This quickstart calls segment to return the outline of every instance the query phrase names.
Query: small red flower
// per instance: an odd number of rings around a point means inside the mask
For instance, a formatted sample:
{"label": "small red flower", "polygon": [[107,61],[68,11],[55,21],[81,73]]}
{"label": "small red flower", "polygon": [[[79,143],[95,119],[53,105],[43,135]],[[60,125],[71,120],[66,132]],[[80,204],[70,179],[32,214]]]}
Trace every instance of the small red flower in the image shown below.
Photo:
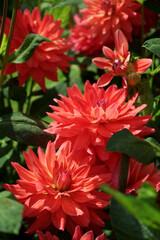
{"label": "small red flower", "polygon": [[84,92],[84,95],[80,92],[77,86],[74,84],[72,88],[68,88],[68,97],[60,95],[62,100],[55,100],[59,106],[51,106],[53,113],[47,113],[54,121],[50,124],[50,128],[45,131],[56,135],[56,147],[62,146],[60,145],[67,140],[72,141],[74,149],[88,149],[88,147],[92,146],[99,152],[99,156],[103,159],[103,153],[106,147],[106,145],[110,137],[116,132],[124,128],[126,128],[131,131],[133,135],[142,136],[147,135],[153,132],[155,130],[143,125],[146,123],[153,117],[151,116],[136,116],[142,109],[147,106],[144,104],[136,109],[133,104],[134,104],[138,95],[137,93],[132,99],[125,103],[127,95],[127,88],[122,88],[118,89],[116,85],[112,85],[106,90],[99,88],[96,83],[92,85],[86,80]]}
{"label": "small red flower", "polygon": [[[11,74],[18,71],[19,86],[22,86],[27,80],[30,75],[40,86],[45,92],[45,77],[53,81],[57,81],[57,68],[59,68],[63,71],[67,71],[66,69],[70,64],[67,62],[73,60],[68,56],[63,53],[70,49],[70,45],[67,39],[61,38],[64,29],[60,29],[61,22],[60,20],[54,21],[53,16],[45,14],[42,20],[39,9],[35,7],[31,14],[27,8],[23,13],[18,9],[16,20],[13,37],[11,44],[10,54],[17,50],[23,42],[27,35],[31,33],[35,33],[45,37],[51,40],[53,42],[42,42],[36,49],[33,56],[26,62],[21,64],[16,64],[12,63],[7,65],[6,69],[5,74]],[[7,19],[5,32],[8,36],[8,30],[10,26],[10,21],[11,20]]]}
{"label": "small red flower", "polygon": [[[104,165],[92,167],[85,163],[83,163],[84,159],[81,159],[81,154],[77,155],[73,160],[73,156],[74,156],[70,150],[71,148],[70,143],[66,141],[56,154],[54,143],[48,142],[45,155],[39,147],[38,151],[38,158],[30,148],[28,153],[24,152],[24,156],[29,170],[24,168],[15,162],[11,164],[19,174],[20,180],[18,180],[16,185],[4,184],[5,189],[11,191],[20,203],[24,204],[23,218],[35,218],[35,220],[26,233],[33,233],[37,230],[41,231],[47,228],[51,223],[58,229],[64,231],[65,227],[72,235],[77,224],[83,227],[89,227],[90,224],[96,227],[104,227],[104,223],[102,219],[106,218],[106,214],[101,210],[110,203],[108,202],[109,196],[97,190],[100,184],[110,181],[110,173],[108,173],[108,169]],[[86,162],[88,160],[86,156]]]}
{"label": "small red flower", "polygon": [[123,78],[123,83],[122,81],[123,86],[127,86],[127,81],[129,85],[136,85],[138,80],[140,80],[140,75],[137,73],[142,73],[146,71],[150,66],[152,62],[152,60],[150,59],[146,59],[146,58],[138,60],[133,63],[129,63],[130,57],[130,52],[128,52],[128,48],[129,48],[127,39],[126,38],[123,33],[119,30],[117,30],[114,35],[115,43],[115,50],[113,51],[109,48],[107,47],[103,47],[103,52],[107,59],[99,57],[95,58],[92,60],[96,66],[102,69],[106,69],[110,72],[104,74],[99,78],[98,83],[97,83],[99,87],[103,87],[109,84],[114,76],[122,76]]}

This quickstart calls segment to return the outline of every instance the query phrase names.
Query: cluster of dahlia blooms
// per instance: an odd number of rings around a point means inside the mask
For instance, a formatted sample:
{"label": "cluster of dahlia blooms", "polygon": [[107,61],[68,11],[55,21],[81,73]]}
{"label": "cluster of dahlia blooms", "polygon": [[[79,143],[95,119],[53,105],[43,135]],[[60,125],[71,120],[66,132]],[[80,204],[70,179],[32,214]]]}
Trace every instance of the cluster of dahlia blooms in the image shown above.
{"label": "cluster of dahlia blooms", "polygon": [[[98,87],[96,83],[92,85],[87,81],[85,85],[84,96],[80,91],[76,85],[68,89],[68,97],[61,96],[61,100],[54,99],[59,106],[50,106],[55,112],[47,114],[54,120],[50,125],[50,129],[45,130],[50,133],[55,134],[56,138],[55,142],[49,142],[46,149],[45,154],[39,146],[38,153],[38,158],[31,148],[28,153],[24,152],[24,156],[28,170],[15,162],[12,163],[20,178],[15,185],[4,184],[5,189],[11,191],[20,203],[24,204],[23,214],[23,218],[28,220],[30,226],[26,233],[32,234],[37,232],[40,238],[46,240],[47,239],[57,240],[56,234],[58,230],[64,231],[66,230],[72,235],[74,240],[94,239],[94,234],[98,235],[97,240],[106,239],[102,231],[105,225],[105,220],[110,218],[104,211],[105,207],[110,204],[110,196],[98,190],[100,184],[107,184],[116,189],[118,184],[120,153],[111,152],[104,153],[108,141],[113,134],[117,131],[126,128],[134,135],[140,137],[153,133],[154,130],[144,125],[151,119],[151,115],[145,116],[136,116],[146,105],[135,108],[134,104],[137,98],[137,94],[131,99],[126,102],[127,92],[127,88],[122,88],[118,89],[116,85],[112,85],[106,90]],[[127,182],[126,193],[132,193],[137,194],[137,190],[146,179],[158,192],[160,189],[160,174],[154,164],[144,165],[131,158],[129,165],[129,170]],[[87,232],[83,235],[82,230]],[[52,229],[49,233],[47,229]],[[59,148],[56,153],[57,146]]]}
{"label": "cluster of dahlia blooms", "polygon": [[[73,50],[80,52],[87,56],[92,55],[96,55],[100,53],[103,45],[112,45],[114,32],[119,28],[125,35],[129,41],[132,41],[132,34],[134,33],[140,36],[142,19],[141,8],[141,4],[134,0],[82,0],[88,7],[80,10],[81,16],[77,13],[74,18],[76,24],[71,31],[70,40],[73,45]],[[155,26],[156,18],[155,14],[145,8],[144,10],[145,24],[145,29],[147,32],[150,28]]]}
{"label": "cluster of dahlia blooms", "polygon": [[[18,72],[19,85],[22,86],[27,80],[31,76],[33,80],[37,82],[44,91],[46,91],[45,82],[45,77],[53,81],[58,81],[57,74],[57,67],[63,71],[67,72],[67,67],[70,66],[69,62],[73,59],[64,53],[70,49],[70,45],[69,41],[64,38],[61,38],[64,29],[60,29],[61,20],[54,21],[53,15],[45,14],[42,20],[39,9],[35,7],[31,14],[28,9],[25,9],[23,13],[19,9],[17,13],[16,20],[13,37],[11,43],[10,54],[16,51],[21,45],[29,34],[38,34],[51,40],[50,42],[43,42],[36,48],[34,53],[32,57],[28,61],[24,63],[12,63],[6,66],[5,75],[15,73],[13,72]],[[8,18],[6,22],[5,28],[5,32],[8,37],[9,32],[11,20]]]}
{"label": "cluster of dahlia blooms", "polygon": [[[145,72],[152,63],[152,59],[140,59],[131,64],[128,42],[126,37],[131,40],[131,34],[134,26],[139,26],[141,15],[139,11],[140,3],[130,0],[91,0],[83,0],[89,8],[81,10],[82,17],[76,16],[77,25],[72,31],[70,39],[74,42],[74,37],[79,34],[79,42],[74,45],[75,49],[92,55],[93,45],[97,46],[96,50],[105,43],[114,40],[115,44],[114,52],[108,47],[103,47],[103,51],[107,59],[98,57],[93,59],[94,64],[102,69],[109,70],[99,78],[98,83],[91,84],[88,80],[85,82],[84,95],[75,84],[67,90],[68,96],[59,95],[61,99],[54,99],[57,105],[50,106],[53,112],[47,114],[53,120],[45,131],[55,135],[55,141],[48,143],[44,151],[39,147],[37,156],[30,147],[28,151],[23,153],[27,168],[23,167],[16,162],[12,162],[13,167],[19,175],[19,179],[16,184],[4,184],[4,188],[13,193],[16,198],[23,206],[23,219],[27,220],[29,227],[26,233],[31,234],[37,233],[40,240],[59,240],[59,234],[63,231],[67,231],[71,236],[73,240],[106,240],[107,238],[103,232],[105,225],[105,220],[109,220],[110,216],[105,211],[105,207],[110,205],[111,196],[100,191],[99,187],[104,183],[117,190],[119,174],[121,153],[113,152],[104,152],[109,140],[114,133],[123,129],[127,129],[135,136],[141,138],[154,132],[152,128],[145,125],[152,117],[151,115],[143,116],[137,115],[145,108],[146,104],[136,107],[137,93],[128,101],[127,85],[134,79],[140,78],[139,73]],[[23,42],[26,36],[31,33],[36,33],[51,40],[51,42],[43,42],[36,49],[32,57],[25,63],[20,64],[12,63],[7,66],[5,74],[10,74],[17,71],[20,85],[24,84],[30,75],[45,91],[45,77],[57,82],[57,67],[64,71],[69,65],[70,57],[64,54],[70,47],[67,40],[60,38],[64,29],[60,28],[60,20],[54,22],[53,17],[46,14],[41,21],[39,9],[35,8],[31,14],[27,9],[23,14],[18,10],[10,53],[14,52]],[[160,173],[153,163],[146,166],[130,157],[126,190],[127,194],[137,194],[137,189],[147,180],[156,190],[160,191]],[[105,89],[102,87],[109,84],[114,76],[123,76],[123,87],[119,88],[114,83]],[[8,35],[10,20],[8,19],[5,31]],[[83,45],[85,41],[87,45]]]}

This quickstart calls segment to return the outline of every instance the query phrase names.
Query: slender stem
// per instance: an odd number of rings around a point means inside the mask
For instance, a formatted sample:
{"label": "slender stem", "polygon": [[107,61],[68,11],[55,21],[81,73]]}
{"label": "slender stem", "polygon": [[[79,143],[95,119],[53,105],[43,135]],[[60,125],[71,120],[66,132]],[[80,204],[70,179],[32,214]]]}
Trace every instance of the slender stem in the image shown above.
{"label": "slender stem", "polygon": [[7,14],[8,4],[8,0],[4,0],[3,8],[3,12],[2,21],[0,35],[0,47],[2,42],[5,26]]}
{"label": "slender stem", "polygon": [[128,176],[129,162],[129,156],[125,154],[122,153],[121,155],[120,164],[119,176],[118,183],[118,190],[123,193],[127,192],[126,191],[127,181]]}
{"label": "slender stem", "polygon": [[41,5],[41,1],[43,0],[38,0],[38,7],[40,11]]}
{"label": "slender stem", "polygon": [[26,113],[29,114],[30,112],[30,107],[32,92],[34,84],[34,83],[33,79],[31,79],[31,85],[29,91],[28,99]]}
{"label": "slender stem", "polygon": [[4,59],[3,66],[1,71],[0,82],[0,86],[1,86],[4,74],[5,68],[7,64],[9,54],[12,38],[14,29],[16,18],[16,16],[19,4],[19,0],[14,0],[14,6],[12,16],[10,30],[8,40],[7,47]]}

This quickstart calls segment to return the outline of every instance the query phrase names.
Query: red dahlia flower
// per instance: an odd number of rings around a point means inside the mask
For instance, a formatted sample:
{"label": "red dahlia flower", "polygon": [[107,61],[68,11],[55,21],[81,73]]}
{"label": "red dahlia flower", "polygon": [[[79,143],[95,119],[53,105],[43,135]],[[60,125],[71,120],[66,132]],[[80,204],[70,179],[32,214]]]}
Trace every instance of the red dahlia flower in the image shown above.
{"label": "red dahlia flower", "polygon": [[127,39],[126,38],[123,33],[119,30],[117,30],[114,35],[115,43],[115,51],[113,51],[109,48],[107,47],[103,47],[103,52],[104,54],[108,59],[103,58],[99,57],[95,58],[92,60],[96,66],[102,69],[106,69],[110,72],[104,74],[99,78],[98,83],[97,83],[99,87],[103,87],[109,84],[114,76],[122,76],[123,78],[123,86],[127,86],[127,82],[131,85],[136,85],[139,80],[140,76],[138,73],[142,73],[146,71],[150,66],[152,62],[152,60],[150,59],[146,59],[146,58],[138,60],[133,63],[129,63],[130,57],[130,52],[128,52],[128,48],[129,48]]}
{"label": "red dahlia flower", "polygon": [[[94,240],[94,236],[93,231],[89,231],[87,232],[83,235],[81,231],[79,226],[76,226],[74,234],[72,238],[72,240]],[[42,232],[38,231],[37,232],[37,233],[39,237],[40,240],[59,240],[59,238],[54,235],[52,236],[50,232],[48,232],[44,235],[46,235],[45,237]],[[106,240],[107,238],[104,233],[102,234],[95,239],[96,240]]]}
{"label": "red dahlia flower", "polygon": [[[92,55],[95,53],[92,47],[94,45],[89,43],[93,43],[97,42],[95,51],[97,52],[97,47],[100,51],[102,45],[107,45],[113,42],[113,38],[114,32],[119,28],[131,42],[133,29],[139,26],[140,28],[142,22],[141,15],[138,10],[141,9],[141,5],[137,1],[131,0],[84,0],[84,3],[89,7],[81,10],[82,17],[76,15],[75,18],[76,25],[71,31],[70,40],[74,45],[72,49],[79,52],[83,52],[86,55]],[[85,38],[88,41],[84,42]]]}
{"label": "red dahlia flower", "polygon": [[127,89],[125,88],[118,89],[116,85],[112,85],[106,90],[99,88],[96,83],[92,85],[86,80],[84,92],[84,95],[80,92],[77,86],[74,84],[72,88],[68,88],[68,97],[60,95],[62,100],[54,99],[60,106],[51,106],[55,113],[47,113],[54,121],[50,124],[50,128],[44,131],[51,133],[56,134],[56,147],[62,146],[60,145],[67,140],[69,140],[73,143],[74,149],[88,149],[89,146],[94,146],[95,150],[103,149],[102,154],[104,151],[107,143],[112,134],[124,128],[126,128],[131,131],[133,135],[142,136],[147,135],[153,132],[155,130],[143,125],[150,120],[152,116],[136,116],[142,109],[146,107],[146,103],[136,109],[133,104],[134,104],[138,95],[137,93],[132,99],[125,103],[127,95]]}
{"label": "red dahlia flower", "polygon": [[54,143],[49,142],[45,154],[42,151],[40,147],[38,150],[38,158],[30,148],[28,153],[24,152],[24,156],[29,170],[24,168],[15,162],[11,164],[19,174],[20,180],[18,180],[16,185],[4,184],[5,189],[9,190],[14,194],[18,201],[24,205],[23,218],[35,218],[35,220],[26,233],[33,233],[37,230],[43,230],[52,224],[58,229],[64,231],[65,227],[72,235],[77,224],[83,227],[88,227],[91,225],[97,227],[104,227],[104,223],[102,219],[106,218],[106,214],[101,210],[109,204],[108,200],[110,197],[103,193],[97,190],[100,184],[110,181],[110,175],[104,165],[92,167],[86,164],[79,164],[81,155],[77,155],[74,160],[70,151],[70,143],[66,142],[56,154]]}
{"label": "red dahlia flower", "polygon": [[[70,57],[64,54],[64,52],[68,51],[70,47],[68,40],[61,38],[64,29],[60,29],[61,20],[54,21],[53,16],[45,14],[42,20],[39,9],[35,7],[31,14],[27,8],[23,13],[18,9],[16,20],[12,41],[11,45],[10,54],[17,50],[23,42],[27,35],[31,33],[35,33],[45,37],[51,40],[53,42],[42,42],[36,49],[33,56],[26,62],[21,64],[17,64],[11,63],[6,68],[5,74],[11,74],[14,72],[18,71],[19,86],[22,86],[27,80],[30,75],[40,86],[45,92],[45,77],[53,81],[57,81],[57,68],[59,68],[63,71],[67,71],[66,69],[70,64],[67,62],[72,60]],[[10,21],[8,18],[6,25],[6,34],[8,34],[8,30],[10,26]]]}
{"label": "red dahlia flower", "polygon": [[[152,163],[147,165],[141,164],[143,163],[138,162],[132,158],[130,158],[130,162],[129,167],[127,184],[126,191],[126,193],[136,193],[136,190],[141,187],[142,183],[146,181],[147,181],[155,188],[157,192],[160,190],[160,171],[157,171],[157,167]],[[107,165],[109,168],[112,174],[112,180],[110,184],[110,186],[116,189],[117,189],[118,185],[119,165],[119,159],[117,159],[113,161],[110,161]]]}

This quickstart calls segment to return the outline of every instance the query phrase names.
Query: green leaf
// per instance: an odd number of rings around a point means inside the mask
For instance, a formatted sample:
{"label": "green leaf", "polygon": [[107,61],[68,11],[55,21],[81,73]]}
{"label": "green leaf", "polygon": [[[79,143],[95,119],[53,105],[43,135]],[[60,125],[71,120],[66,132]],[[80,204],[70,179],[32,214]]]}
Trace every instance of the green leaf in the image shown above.
{"label": "green leaf", "polygon": [[54,139],[52,135],[47,133],[42,130],[45,129],[49,126],[44,122],[43,122],[36,118],[17,112],[18,113],[14,113],[6,115],[0,118],[0,134],[8,137],[21,143],[28,145],[45,147],[50,140],[53,141]]}
{"label": "green leaf", "polygon": [[112,197],[111,204],[110,214],[111,218],[111,223],[114,230],[116,236],[118,240],[152,240],[150,239],[159,240],[160,238],[160,231],[155,230],[150,228],[134,218],[124,207],[122,207],[120,203],[113,198]]}
{"label": "green leaf", "polygon": [[28,35],[27,35],[24,41],[20,47],[14,52],[10,55],[8,59],[8,63],[24,63],[28,61],[33,55],[35,50],[40,44],[40,43],[45,42],[52,42],[52,41],[44,37],[37,34],[30,34]]}
{"label": "green leaf", "polygon": [[7,46],[7,42],[8,40],[6,34],[4,34],[3,37],[2,42],[0,48],[0,55],[4,56],[6,51]]}
{"label": "green leaf", "polygon": [[5,197],[4,198],[0,198],[0,232],[8,233],[10,234],[14,234],[18,235],[20,227],[21,227],[22,213],[22,205],[16,201]]}
{"label": "green leaf", "polygon": [[145,48],[153,53],[159,57],[160,57],[160,38],[154,38],[150,39],[144,42],[145,43],[141,46],[144,47],[145,47]]}
{"label": "green leaf", "polygon": [[5,191],[0,192],[0,198],[9,197],[11,194],[11,192],[7,191],[3,190]]}
{"label": "green leaf", "polygon": [[10,160],[13,154],[14,150],[15,149],[12,149],[10,145],[8,145],[2,148],[1,146],[0,151],[0,168],[2,168],[5,163]]}
{"label": "green leaf", "polygon": [[117,132],[108,140],[106,151],[107,150],[108,151],[121,152],[130,156],[137,160],[137,161],[142,163],[144,164],[148,164],[152,162],[157,158],[160,158],[160,151],[154,143],[154,145],[149,141],[138,138],[133,135],[129,130],[125,129],[122,130]]}
{"label": "green leaf", "polygon": [[71,6],[67,5],[62,6],[64,7],[59,7],[61,6],[52,9],[52,12],[51,10],[48,12],[54,16],[54,19],[55,21],[59,19],[61,20],[61,27],[63,27],[67,25],[69,21],[70,16]]}
{"label": "green leaf", "polygon": [[[51,88],[47,88],[47,93],[46,91],[45,95],[41,92],[43,91],[37,91],[32,94],[36,96],[36,100],[34,100],[31,106],[30,113],[30,114],[41,118],[42,117],[46,116],[46,112],[50,112],[51,110],[52,109],[48,106],[51,105],[55,105],[55,102],[53,101],[53,97],[59,99],[59,98],[58,94],[67,95],[67,84],[64,82],[51,82]],[[43,94],[41,95],[37,98],[37,96],[40,92],[41,93]],[[42,106],[39,108],[37,108],[37,106]],[[52,86],[53,85],[55,86]]]}
{"label": "green leaf", "polygon": [[156,202],[157,200],[157,194],[154,188],[149,185],[148,183],[144,183],[142,187],[138,192],[138,196],[137,197],[129,195],[127,196],[105,185],[101,187],[101,190],[109,194],[127,211],[137,220],[151,228],[160,231],[160,208]]}

